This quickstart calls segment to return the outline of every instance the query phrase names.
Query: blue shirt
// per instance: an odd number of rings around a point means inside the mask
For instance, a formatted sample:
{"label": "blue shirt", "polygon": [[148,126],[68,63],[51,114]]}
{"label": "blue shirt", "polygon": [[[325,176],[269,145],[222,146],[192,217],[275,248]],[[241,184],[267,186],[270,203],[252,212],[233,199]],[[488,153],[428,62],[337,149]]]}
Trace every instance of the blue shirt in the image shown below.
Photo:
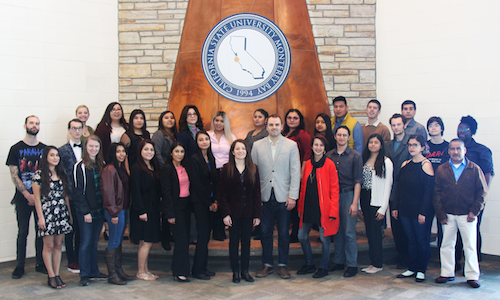
{"label": "blue shirt", "polygon": [[466,159],[464,158],[461,163],[458,167],[457,169],[450,158],[449,163],[453,171],[455,179],[457,182],[460,177],[462,173],[466,166]]}

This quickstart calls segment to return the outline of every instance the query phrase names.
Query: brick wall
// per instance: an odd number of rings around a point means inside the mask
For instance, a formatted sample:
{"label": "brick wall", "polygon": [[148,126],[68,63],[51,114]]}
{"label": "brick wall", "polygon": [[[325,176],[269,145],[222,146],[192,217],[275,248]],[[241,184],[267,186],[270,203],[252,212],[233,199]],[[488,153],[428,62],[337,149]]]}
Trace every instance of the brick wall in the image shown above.
{"label": "brick wall", "polygon": [[[126,113],[136,108],[143,109],[149,121],[148,125],[154,127],[159,114],[164,110],[168,102],[177,53],[181,37],[183,22],[188,2],[187,0],[119,0],[119,58],[120,100]],[[305,0],[307,1],[327,93],[329,101],[340,94],[348,98],[350,110],[354,115],[363,116],[367,100],[376,97],[375,67],[375,0]]]}

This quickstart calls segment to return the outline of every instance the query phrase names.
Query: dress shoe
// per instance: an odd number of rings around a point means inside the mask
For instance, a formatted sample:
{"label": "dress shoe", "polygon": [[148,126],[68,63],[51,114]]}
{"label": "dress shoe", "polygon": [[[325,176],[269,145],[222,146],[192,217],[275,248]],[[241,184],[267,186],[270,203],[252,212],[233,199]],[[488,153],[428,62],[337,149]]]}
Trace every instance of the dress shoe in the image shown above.
{"label": "dress shoe", "polygon": [[103,281],[108,279],[108,276],[104,274],[101,271],[99,274],[92,276],[88,276],[89,280],[99,281]]}
{"label": "dress shoe", "polygon": [[17,266],[12,273],[12,278],[15,279],[20,279],[24,274],[24,267]]}
{"label": "dress shoe", "polygon": [[174,281],[179,281],[177,282],[186,283],[191,281],[185,276],[174,276]]}
{"label": "dress shoe", "polygon": [[44,264],[37,264],[35,268],[36,272],[38,272],[44,274],[48,274],[47,270]]}
{"label": "dress shoe", "polygon": [[340,264],[332,263],[328,266],[328,271],[344,270],[345,268],[344,264]]}
{"label": "dress shoe", "polygon": [[254,280],[249,273],[248,270],[245,270],[241,272],[241,278],[248,282],[254,282]]}
{"label": "dress shoe", "polygon": [[478,280],[467,280],[467,284],[468,283],[470,287],[475,288],[479,288],[480,286],[480,284]]}
{"label": "dress shoe", "polygon": [[421,272],[417,272],[416,277],[416,282],[419,282],[420,283],[425,281],[425,273]]}
{"label": "dress shoe", "polygon": [[89,278],[87,276],[84,276],[80,277],[79,285],[82,286],[88,286],[89,284]]}
{"label": "dress shoe", "polygon": [[323,268],[319,268],[316,272],[312,277],[315,278],[320,278],[324,277],[328,275],[328,270]]}
{"label": "dress shoe", "polygon": [[240,276],[238,272],[233,272],[233,277],[232,279],[233,283],[240,283]]}
{"label": "dress shoe", "polygon": [[358,268],[356,267],[347,267],[347,268],[344,274],[344,277],[351,277],[355,276],[358,272]]}
{"label": "dress shoe", "polygon": [[209,280],[212,278],[204,273],[199,273],[201,274],[193,274],[193,277],[201,280]]}
{"label": "dress shoe", "polygon": [[289,272],[287,268],[287,266],[279,266],[278,269],[278,273],[282,279],[289,279],[291,278],[291,274]]}
{"label": "dress shoe", "polygon": [[210,276],[214,276],[217,274],[215,272],[207,270],[205,270],[204,273],[205,275]]}
{"label": "dress shoe", "polygon": [[447,277],[441,276],[435,279],[436,284],[437,283],[445,283],[450,281],[454,281],[455,279],[455,277]]}
{"label": "dress shoe", "polygon": [[397,274],[397,278],[405,278],[414,277],[416,275],[414,271],[408,270],[406,270],[406,271],[398,275]]}
{"label": "dress shoe", "polygon": [[316,269],[315,265],[303,265],[297,272],[298,275],[302,275],[306,274],[313,273],[317,270]]}
{"label": "dress shoe", "polygon": [[256,273],[256,277],[261,278],[265,277],[270,274],[274,272],[273,267],[264,266],[261,270]]}

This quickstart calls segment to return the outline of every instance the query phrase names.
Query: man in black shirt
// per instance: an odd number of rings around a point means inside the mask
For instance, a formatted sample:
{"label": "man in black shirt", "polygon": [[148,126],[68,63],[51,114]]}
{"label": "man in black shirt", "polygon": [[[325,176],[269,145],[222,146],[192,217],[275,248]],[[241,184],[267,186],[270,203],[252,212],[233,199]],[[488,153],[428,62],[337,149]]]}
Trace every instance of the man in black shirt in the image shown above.
{"label": "man in black shirt", "polygon": [[[39,162],[45,145],[37,140],[40,124],[38,117],[32,115],[26,118],[24,126],[26,133],[25,138],[11,147],[7,158],[6,165],[9,166],[12,180],[16,188],[14,197],[11,202],[15,207],[18,226],[17,247],[17,265],[12,274],[12,279],[20,279],[24,274],[24,269],[26,254],[26,245],[29,228],[29,224],[32,211],[35,218],[35,235],[37,235],[38,227],[38,218],[34,208],[35,200],[32,191],[32,176],[39,167]],[[47,274],[42,255],[42,237],[37,237],[35,241],[36,255],[36,271],[42,273]]]}

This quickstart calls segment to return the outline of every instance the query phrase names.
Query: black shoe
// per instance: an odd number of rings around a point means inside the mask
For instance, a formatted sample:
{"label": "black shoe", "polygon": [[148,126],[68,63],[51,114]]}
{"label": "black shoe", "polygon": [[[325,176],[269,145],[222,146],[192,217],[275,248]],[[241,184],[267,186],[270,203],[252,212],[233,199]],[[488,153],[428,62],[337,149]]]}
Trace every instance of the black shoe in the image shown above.
{"label": "black shoe", "polygon": [[201,280],[209,280],[212,278],[204,273],[199,273],[201,274],[193,274],[193,277]]}
{"label": "black shoe", "polygon": [[255,235],[253,239],[256,240],[261,240],[261,234],[259,233],[256,235]]}
{"label": "black shoe", "polygon": [[316,272],[312,277],[315,278],[320,278],[324,277],[328,275],[328,270],[323,268],[319,268]]}
{"label": "black shoe", "polygon": [[358,272],[358,268],[356,267],[347,267],[347,268],[344,274],[344,277],[351,277],[355,276]]}
{"label": "black shoe", "polygon": [[36,272],[38,272],[44,274],[48,274],[47,270],[44,264],[37,264],[35,268]]}
{"label": "black shoe", "polygon": [[304,265],[297,271],[297,275],[302,275],[306,274],[313,273],[317,270],[316,269],[315,265]]}
{"label": "black shoe", "polygon": [[100,273],[94,276],[89,276],[88,278],[89,280],[98,281],[103,281],[108,279],[108,276],[106,275],[101,272]]}
{"label": "black shoe", "polygon": [[162,246],[165,251],[170,251],[172,249],[170,243],[171,242],[166,241],[162,241]]}
{"label": "black shoe", "polygon": [[233,283],[240,283],[240,276],[238,272],[233,272],[233,280],[232,278]]}
{"label": "black shoe", "polygon": [[300,242],[297,236],[298,235],[290,235],[290,243],[298,243]]}
{"label": "black shoe", "polygon": [[122,239],[123,240],[129,240],[129,237],[124,235]]}
{"label": "black shoe", "polygon": [[210,276],[214,276],[217,274],[215,272],[207,270],[205,270],[204,273],[205,275]]}
{"label": "black shoe", "polygon": [[15,279],[20,279],[24,274],[24,267],[17,266],[12,273],[12,278]]}
{"label": "black shoe", "polygon": [[190,282],[190,281],[186,276],[182,276],[186,278],[180,278],[180,276],[174,276],[174,281],[176,281],[184,283]]}
{"label": "black shoe", "polygon": [[103,233],[104,240],[108,241],[109,240],[109,236],[107,232],[105,230]]}
{"label": "black shoe", "polygon": [[248,273],[248,270],[246,270],[241,272],[241,278],[248,282],[254,282],[254,280],[252,276]]}
{"label": "black shoe", "polygon": [[339,264],[333,263],[328,266],[328,271],[344,270],[344,264]]}
{"label": "black shoe", "polygon": [[88,286],[89,284],[89,278],[85,276],[81,277],[80,278],[79,285],[82,286]]}

